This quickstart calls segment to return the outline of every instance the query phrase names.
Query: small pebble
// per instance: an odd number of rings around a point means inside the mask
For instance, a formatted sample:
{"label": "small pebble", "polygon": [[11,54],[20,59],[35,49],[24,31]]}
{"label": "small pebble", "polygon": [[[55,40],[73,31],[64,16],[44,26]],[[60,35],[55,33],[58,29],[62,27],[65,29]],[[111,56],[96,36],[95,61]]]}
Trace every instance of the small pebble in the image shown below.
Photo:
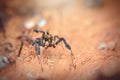
{"label": "small pebble", "polygon": [[30,29],[35,26],[35,23],[32,21],[28,21],[24,23],[24,26],[28,29]]}
{"label": "small pebble", "polygon": [[9,63],[8,58],[4,56],[0,56],[0,68],[2,68],[8,65],[6,64]]}
{"label": "small pebble", "polygon": [[26,21],[24,24],[25,28],[30,29],[36,25],[39,27],[43,27],[47,24],[47,20],[45,19],[41,19],[43,20],[40,20],[36,22],[31,20],[32,21]]}
{"label": "small pebble", "polygon": [[5,63],[9,63],[9,62],[7,57],[3,56],[3,60]]}
{"label": "small pebble", "polygon": [[107,48],[107,44],[105,43],[101,43],[98,48],[99,50],[103,50]]}
{"label": "small pebble", "polygon": [[45,19],[43,19],[37,22],[37,26],[42,27],[43,27],[47,24],[47,20]]}

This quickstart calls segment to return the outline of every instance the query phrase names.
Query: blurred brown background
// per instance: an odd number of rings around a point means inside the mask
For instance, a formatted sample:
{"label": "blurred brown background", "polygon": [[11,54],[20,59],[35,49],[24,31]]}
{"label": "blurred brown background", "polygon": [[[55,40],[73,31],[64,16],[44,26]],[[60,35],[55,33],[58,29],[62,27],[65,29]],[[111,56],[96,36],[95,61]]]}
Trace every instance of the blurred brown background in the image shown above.
{"label": "blurred brown background", "polygon": [[[120,64],[120,0],[56,0],[0,0],[0,80],[120,80],[120,68],[119,70]],[[38,62],[38,59],[34,56],[36,56],[35,51],[33,46],[31,49],[31,40],[41,36],[41,33],[37,34],[33,32],[33,29],[37,29],[42,30],[49,30],[51,34],[60,36],[65,38],[71,46],[75,57],[74,63],[77,67],[75,69],[70,66],[71,62],[71,57],[68,50],[66,48],[63,43],[59,44],[56,48],[49,48],[47,49],[41,48],[41,63],[43,67],[44,71],[41,71],[41,66]],[[23,46],[20,52],[21,43],[23,40]],[[16,56],[20,53],[21,53],[20,57]],[[33,54],[26,58],[24,58],[30,54]]]}

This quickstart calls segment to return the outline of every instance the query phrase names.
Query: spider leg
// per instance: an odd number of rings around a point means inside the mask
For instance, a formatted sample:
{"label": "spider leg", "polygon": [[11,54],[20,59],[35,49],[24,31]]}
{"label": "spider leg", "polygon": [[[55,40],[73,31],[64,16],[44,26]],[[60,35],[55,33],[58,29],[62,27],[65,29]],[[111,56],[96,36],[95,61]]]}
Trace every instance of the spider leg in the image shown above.
{"label": "spider leg", "polygon": [[38,30],[34,29],[33,31],[37,33],[40,32],[44,34],[45,34],[45,32],[41,30]]}
{"label": "spider leg", "polygon": [[37,55],[40,55],[40,46],[38,44],[34,46],[36,47],[35,48]]}
{"label": "spider leg", "polygon": [[55,35],[54,35],[53,38],[53,47],[55,48],[57,44],[55,43],[60,39],[59,36]]}
{"label": "spider leg", "polygon": [[43,72],[42,62],[40,62],[41,60],[40,55],[40,45],[36,43],[35,42],[35,46],[36,54],[38,55],[36,55],[38,59],[39,60],[40,60],[39,62],[39,63],[41,66],[41,71]]}
{"label": "spider leg", "polygon": [[63,42],[64,43],[66,48],[70,50],[71,56],[72,65],[75,69],[76,68],[76,64],[75,66],[73,61],[75,58],[72,51],[71,47],[64,38],[60,38],[57,36],[54,37],[59,39],[57,40],[59,41],[56,41],[55,45],[56,43],[56,45],[60,43],[62,40]]}
{"label": "spider leg", "polygon": [[[56,35],[54,36],[54,40],[55,42],[57,38],[59,40],[60,39],[59,36]],[[60,45],[62,45],[62,49],[64,49],[63,46],[63,44]]]}
{"label": "spider leg", "polygon": [[56,39],[60,39],[59,36],[55,35],[54,36],[54,42]]}
{"label": "spider leg", "polygon": [[71,47],[70,46],[64,38],[60,38],[57,36],[55,37],[59,39],[58,42],[57,40],[55,44],[57,44],[55,45],[59,44],[62,40],[64,44],[67,49],[70,50],[71,56],[73,54],[72,51]]}

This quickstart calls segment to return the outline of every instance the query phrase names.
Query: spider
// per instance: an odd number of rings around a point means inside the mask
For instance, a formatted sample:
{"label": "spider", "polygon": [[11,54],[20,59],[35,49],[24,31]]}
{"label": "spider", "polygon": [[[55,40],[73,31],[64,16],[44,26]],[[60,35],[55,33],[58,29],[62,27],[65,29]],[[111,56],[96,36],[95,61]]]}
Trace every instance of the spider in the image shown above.
{"label": "spider", "polygon": [[[55,35],[51,35],[47,29],[46,31],[38,30],[34,29],[33,31],[37,33],[40,33],[38,32],[42,33],[42,36],[40,38],[36,38],[34,41],[33,39],[32,46],[35,46],[36,54],[39,59],[40,53],[41,55],[41,51],[40,47],[44,47],[46,50],[48,47],[52,47],[55,48],[57,44],[58,45],[60,42],[64,41],[63,42],[65,46],[70,52],[71,56],[73,56],[73,53],[71,47],[64,38],[60,38],[59,36]],[[73,62],[73,61],[72,60],[72,62]]]}
{"label": "spider", "polygon": [[45,32],[41,30],[35,30],[33,31],[37,33],[40,32],[42,33],[42,36],[40,38],[36,38],[32,43],[32,46],[36,46],[35,47],[37,54],[38,55],[40,55],[40,47],[45,47],[46,50],[48,47],[54,47],[55,49],[56,45],[58,45],[62,40],[65,46],[70,52],[72,55],[72,50],[70,46],[64,38],[61,38],[56,35],[54,35],[54,36],[49,33],[48,30]]}

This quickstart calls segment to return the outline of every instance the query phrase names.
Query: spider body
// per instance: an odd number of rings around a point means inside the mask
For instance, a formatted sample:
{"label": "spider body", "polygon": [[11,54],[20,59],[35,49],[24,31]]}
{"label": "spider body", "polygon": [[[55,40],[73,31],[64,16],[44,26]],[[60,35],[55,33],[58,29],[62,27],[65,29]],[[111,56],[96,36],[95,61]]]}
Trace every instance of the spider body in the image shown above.
{"label": "spider body", "polygon": [[64,38],[60,38],[56,35],[52,36],[54,35],[51,35],[47,30],[46,32],[39,30],[35,30],[33,31],[37,33],[40,32],[42,33],[42,36],[40,38],[36,38],[32,43],[33,47],[34,45],[38,56],[39,55],[40,55],[41,50],[40,52],[40,47],[44,47],[46,49],[49,47],[54,47],[55,48],[57,44],[59,44],[62,40],[63,42],[65,45],[65,46],[71,53],[72,55],[72,51],[70,46]]}
{"label": "spider body", "polygon": [[[38,58],[38,60],[41,52],[41,51],[40,47],[44,47],[46,49],[49,47],[54,47],[55,49],[56,45],[57,45],[61,42],[63,41],[64,44],[66,48],[70,51],[71,54],[72,64],[75,69],[76,67],[73,63],[74,56],[72,52],[72,50],[70,46],[64,38],[61,38],[56,35],[52,35],[47,31],[43,32],[45,31],[37,30],[35,30],[33,31],[37,33],[40,32],[42,33],[42,36],[39,38],[35,38],[37,39],[33,40],[32,45],[35,46],[36,53]],[[43,72],[42,63],[41,65],[42,70]]]}

